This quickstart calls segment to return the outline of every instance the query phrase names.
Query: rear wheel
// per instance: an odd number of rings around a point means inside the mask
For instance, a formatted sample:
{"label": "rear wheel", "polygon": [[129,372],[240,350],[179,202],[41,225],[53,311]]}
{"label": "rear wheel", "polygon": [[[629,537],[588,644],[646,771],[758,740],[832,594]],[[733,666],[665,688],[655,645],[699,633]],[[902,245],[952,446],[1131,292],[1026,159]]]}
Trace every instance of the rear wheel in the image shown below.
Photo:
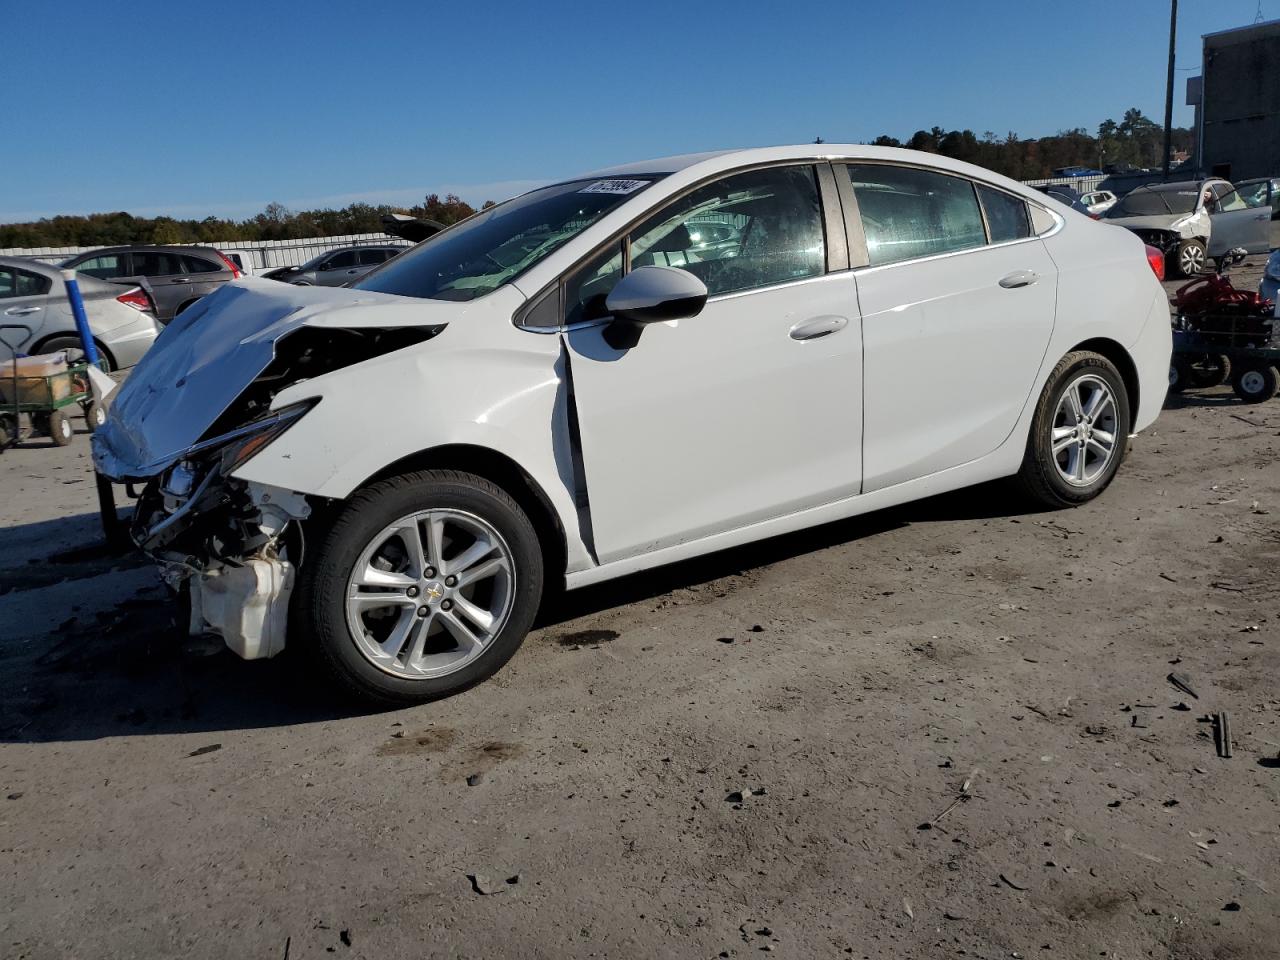
{"label": "rear wheel", "polygon": [[70,417],[65,410],[58,409],[50,413],[44,425],[45,430],[57,446],[67,446],[73,438],[74,433]]}
{"label": "rear wheel", "polygon": [[[74,336],[56,336],[42,342],[35,352],[40,353],[53,353],[65,351],[70,362],[82,362],[84,358],[84,352],[82,344],[79,338]],[[99,345],[95,345],[100,359],[106,362],[108,371],[114,370],[115,366],[110,355]]]}
{"label": "rear wheel", "polygon": [[320,537],[318,547],[304,562],[291,616],[291,635],[333,681],[361,699],[390,704],[421,702],[451,695],[491,676],[515,653],[531,625],[541,599],[543,567],[537,536],[527,516],[507,493],[482,477],[454,471],[434,470],[404,475],[376,483],[353,497]]}
{"label": "rear wheel", "polygon": [[1109,485],[1125,453],[1131,418],[1126,388],[1116,367],[1106,358],[1093,352],[1079,351],[1066,355],[1051,373],[1036,408],[1018,480],[1024,491],[1034,500],[1049,507],[1073,506],[1091,500]]}
{"label": "rear wheel", "polygon": [[1184,277],[1195,277],[1201,273],[1206,263],[1206,247],[1203,241],[1196,239],[1181,241],[1176,249],[1175,264],[1179,274]]}
{"label": "rear wheel", "polygon": [[1247,403],[1261,403],[1275,396],[1280,385],[1280,373],[1275,366],[1268,365],[1260,365],[1240,368],[1232,379],[1233,390],[1240,399]]}
{"label": "rear wheel", "polygon": [[99,403],[90,401],[84,408],[84,417],[87,428],[91,434],[106,423],[106,416],[105,411]]}

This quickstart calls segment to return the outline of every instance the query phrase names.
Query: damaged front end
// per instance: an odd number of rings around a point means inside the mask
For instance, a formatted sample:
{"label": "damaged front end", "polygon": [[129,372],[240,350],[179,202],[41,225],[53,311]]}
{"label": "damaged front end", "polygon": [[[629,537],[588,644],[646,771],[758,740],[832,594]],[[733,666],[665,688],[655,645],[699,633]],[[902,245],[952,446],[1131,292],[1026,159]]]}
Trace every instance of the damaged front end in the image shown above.
{"label": "damaged front end", "polygon": [[304,495],[240,480],[231,473],[283,432],[312,405],[297,404],[193,447],[178,461],[145,484],[137,501],[130,530],[132,541],[161,564],[164,580],[177,590],[189,589],[191,635],[216,634],[237,654],[247,659],[276,656],[285,646],[288,602],[303,549],[301,523],[312,511]]}
{"label": "damaged front end", "polygon": [[383,298],[353,291],[293,287],[267,281],[249,281],[227,287],[176,317],[113,398],[106,423],[93,436],[94,463],[100,477],[139,489],[130,528],[131,540],[160,564],[165,581],[190,597],[190,633],[219,635],[236,654],[248,659],[276,656],[285,647],[289,598],[304,558],[303,523],[313,508],[302,493],[237,478],[236,472],[319,404],[315,397],[272,410],[278,392],[335,371],[433,338],[444,326],[397,322],[396,308],[381,313],[393,322],[385,327],[369,325],[367,308]]}

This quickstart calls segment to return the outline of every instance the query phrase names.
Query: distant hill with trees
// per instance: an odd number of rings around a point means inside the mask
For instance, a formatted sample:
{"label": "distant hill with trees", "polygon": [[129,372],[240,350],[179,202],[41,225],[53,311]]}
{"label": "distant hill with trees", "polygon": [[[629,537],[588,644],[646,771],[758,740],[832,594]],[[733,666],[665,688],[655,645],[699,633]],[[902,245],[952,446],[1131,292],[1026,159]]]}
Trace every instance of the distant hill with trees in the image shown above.
{"label": "distant hill with trees", "polygon": [[[1053,170],[1071,166],[1082,166],[1099,169],[1157,168],[1162,165],[1163,128],[1134,107],[1126,111],[1119,123],[1110,118],[1102,122],[1094,135],[1083,128],[1064,130],[1055,135],[1032,139],[1022,139],[1012,132],[1002,136],[990,131],[979,136],[970,130],[945,130],[939,127],[917,131],[904,142],[885,134],[872,141],[874,145],[909,148],[945,156],[979,165],[1018,180],[1049,178]],[[1194,133],[1186,127],[1172,130],[1172,150],[1194,151]]]}
{"label": "distant hill with trees", "polygon": [[[169,217],[139,218],[124,212],[92,214],[87,216],[57,216],[28,223],[0,225],[0,248],[82,246],[89,247],[136,243],[176,244],[295,239],[382,232],[381,217],[388,213],[406,213],[449,225],[474,214],[476,209],[455,195],[429,194],[420,205],[409,208],[356,202],[340,210],[326,209],[294,212],[275,202],[254,217],[240,221],[213,217],[182,220]],[[482,208],[493,205],[493,201],[486,201]]]}
{"label": "distant hill with trees", "polygon": [[[475,209],[456,195],[429,194],[421,204],[410,208],[356,203],[339,210],[325,209],[294,212],[275,202],[254,217],[240,221],[210,217],[200,220],[181,220],[169,217],[139,218],[124,212],[54,217],[28,223],[0,225],[0,247],[103,246],[130,243],[202,243],[294,239],[382,232],[381,217],[388,213],[406,213],[449,225],[473,214]],[[1107,118],[1093,134],[1080,127],[1037,139],[1022,139],[1012,132],[1002,136],[989,131],[979,136],[970,130],[945,130],[940,127],[917,131],[904,142],[885,134],[871,142],[876,145],[904,147],[971,162],[1019,180],[1045,178],[1055,169],[1071,166],[1130,168],[1159,167],[1163,140],[1162,127],[1131,107],[1118,122]],[[1173,150],[1193,150],[1194,133],[1183,127],[1173,130]]]}

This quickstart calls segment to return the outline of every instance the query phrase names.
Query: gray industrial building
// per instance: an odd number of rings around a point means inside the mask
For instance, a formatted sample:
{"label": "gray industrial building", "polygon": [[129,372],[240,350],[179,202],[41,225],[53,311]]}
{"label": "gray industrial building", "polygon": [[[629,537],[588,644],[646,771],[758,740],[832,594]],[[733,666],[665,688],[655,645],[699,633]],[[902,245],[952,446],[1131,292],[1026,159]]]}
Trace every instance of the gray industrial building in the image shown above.
{"label": "gray industrial building", "polygon": [[1206,173],[1234,180],[1280,175],[1280,19],[1245,27],[1204,35],[1202,76],[1189,79],[1187,102],[1196,106],[1200,169]]}

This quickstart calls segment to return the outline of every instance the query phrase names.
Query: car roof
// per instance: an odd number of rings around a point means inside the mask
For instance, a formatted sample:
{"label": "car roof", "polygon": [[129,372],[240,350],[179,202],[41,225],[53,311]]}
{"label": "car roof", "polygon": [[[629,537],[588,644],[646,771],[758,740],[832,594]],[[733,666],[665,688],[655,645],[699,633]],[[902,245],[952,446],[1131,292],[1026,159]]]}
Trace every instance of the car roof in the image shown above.
{"label": "car roof", "polygon": [[985,168],[943,156],[903,148],[883,147],[864,144],[834,144],[823,142],[692,153],[646,160],[602,168],[570,178],[562,178],[548,185],[563,184],[585,179],[619,178],[679,174],[686,180],[692,175],[711,175],[753,165],[789,161],[879,161],[922,166],[994,183],[1027,197],[1035,196],[1031,188]]}
{"label": "car roof", "polygon": [[54,279],[60,279],[60,268],[44,262],[23,257],[11,257],[5,256],[0,258],[0,266],[12,267],[26,270],[44,275]]}
{"label": "car roof", "polygon": [[79,259],[83,257],[126,252],[202,252],[215,255],[218,251],[210,247],[200,246],[153,245],[145,244],[130,244],[98,248],[74,255],[73,259]]}

